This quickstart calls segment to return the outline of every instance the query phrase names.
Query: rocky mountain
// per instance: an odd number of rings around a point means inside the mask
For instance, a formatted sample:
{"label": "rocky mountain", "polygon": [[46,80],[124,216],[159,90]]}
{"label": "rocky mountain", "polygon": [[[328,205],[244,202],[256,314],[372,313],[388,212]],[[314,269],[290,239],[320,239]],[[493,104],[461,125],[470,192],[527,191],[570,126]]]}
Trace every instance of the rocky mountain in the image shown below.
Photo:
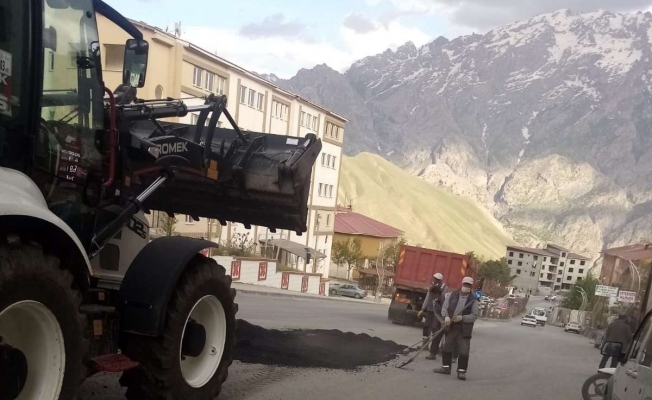
{"label": "rocky mountain", "polygon": [[652,230],[652,13],[618,14],[602,11],[579,15],[563,10],[537,16],[480,35],[476,34],[450,40],[441,37],[419,48],[408,42],[398,49],[359,60],[343,75],[324,65],[301,71],[288,81],[275,78],[276,83],[311,99],[349,118],[345,139],[346,152],[352,156],[362,151],[376,152],[416,176],[483,203],[522,244],[533,245],[553,240],[597,258],[601,247],[651,240]]}

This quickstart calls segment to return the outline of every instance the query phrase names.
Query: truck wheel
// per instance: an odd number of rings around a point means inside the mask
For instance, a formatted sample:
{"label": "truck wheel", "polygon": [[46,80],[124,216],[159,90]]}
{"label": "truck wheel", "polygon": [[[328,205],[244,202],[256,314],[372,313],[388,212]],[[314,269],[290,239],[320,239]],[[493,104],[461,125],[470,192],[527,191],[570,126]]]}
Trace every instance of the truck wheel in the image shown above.
{"label": "truck wheel", "polygon": [[177,399],[192,400],[212,400],[218,395],[228,374],[228,368],[232,363],[235,338],[235,314],[238,306],[234,302],[235,290],[231,288],[231,277],[225,274],[225,269],[213,260],[198,254],[190,263],[180,278],[168,305],[163,335],[159,337],[147,337],[124,333],[121,342],[122,351],[128,356],[141,364],[138,368],[125,372],[119,381],[127,388],[126,397],[131,400],[173,400]]}
{"label": "truck wheel", "polygon": [[3,389],[0,398],[12,398],[43,400],[74,399],[82,373],[82,363],[87,343],[84,338],[85,317],[78,312],[81,301],[81,294],[73,288],[73,276],[69,271],[60,269],[58,258],[44,253],[37,244],[21,244],[9,246],[0,244],[0,387],[9,389],[9,393]]}

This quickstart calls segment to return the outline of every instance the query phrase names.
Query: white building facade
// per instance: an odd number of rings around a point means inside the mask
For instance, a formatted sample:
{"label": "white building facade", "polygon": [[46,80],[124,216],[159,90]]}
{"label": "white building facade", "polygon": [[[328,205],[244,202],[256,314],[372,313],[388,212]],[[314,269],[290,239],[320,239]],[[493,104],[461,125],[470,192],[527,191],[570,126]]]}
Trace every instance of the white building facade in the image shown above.
{"label": "white building facade", "polygon": [[510,246],[506,248],[506,257],[510,270],[510,274],[515,277],[513,285],[525,291],[538,289],[543,293],[554,291],[571,289],[573,285],[587,276],[590,260],[589,258],[572,252],[564,247],[553,244],[548,244],[545,249]]}
{"label": "white building facade", "polygon": [[[273,239],[289,240],[318,251],[327,257],[307,262],[290,254],[284,254],[285,258],[281,262],[307,272],[322,273],[324,278],[328,277],[335,213],[339,183],[343,141],[346,119],[318,105],[308,101],[214,55],[189,44],[188,54],[183,57],[181,97],[204,96],[211,92],[228,95],[228,109],[241,129],[260,132],[299,137],[304,137],[311,132],[322,140],[322,150],[313,169],[308,205],[308,231],[300,235],[290,231],[280,230],[273,232],[265,227],[252,226],[249,230],[241,224],[228,222],[226,227],[215,227],[220,232],[216,235],[222,243],[228,243],[233,234],[247,235],[254,243],[258,254],[267,249],[265,243]],[[196,221],[184,216],[185,230],[192,229],[195,224],[199,232],[208,231],[205,220]],[[195,123],[199,115],[191,114],[179,120],[185,123]],[[230,129],[230,124],[224,115],[220,117],[220,126]],[[188,105],[203,104],[201,99],[185,100]]]}

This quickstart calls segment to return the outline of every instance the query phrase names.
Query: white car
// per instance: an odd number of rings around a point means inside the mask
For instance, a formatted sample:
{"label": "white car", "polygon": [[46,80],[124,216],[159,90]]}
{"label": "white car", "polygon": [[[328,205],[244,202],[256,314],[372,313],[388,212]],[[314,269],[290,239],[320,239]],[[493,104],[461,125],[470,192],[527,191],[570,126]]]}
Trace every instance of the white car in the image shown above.
{"label": "white car", "polygon": [[525,315],[524,317],[523,315],[521,322],[521,326],[531,326],[537,328],[535,327],[539,324],[538,323],[536,319],[535,316],[531,315]]}
{"label": "white car", "polygon": [[564,327],[564,331],[567,332],[574,332],[578,334],[580,334],[580,326],[578,323],[574,322],[570,322]]}
{"label": "white car", "polygon": [[557,296],[553,294],[553,295],[550,296],[550,300],[553,301],[555,301]]}

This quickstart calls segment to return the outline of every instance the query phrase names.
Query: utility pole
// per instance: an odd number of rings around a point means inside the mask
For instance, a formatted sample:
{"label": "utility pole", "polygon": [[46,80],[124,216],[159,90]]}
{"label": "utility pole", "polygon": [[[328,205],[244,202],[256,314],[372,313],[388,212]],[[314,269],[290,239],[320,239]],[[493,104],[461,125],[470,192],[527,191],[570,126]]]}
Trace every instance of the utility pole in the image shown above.
{"label": "utility pole", "polygon": [[319,229],[320,215],[317,211],[316,215],[315,226],[314,236],[315,234],[315,247],[314,245],[315,252],[315,256],[312,261],[313,261],[313,273],[317,273],[317,261],[318,263],[317,253],[318,235]]}

